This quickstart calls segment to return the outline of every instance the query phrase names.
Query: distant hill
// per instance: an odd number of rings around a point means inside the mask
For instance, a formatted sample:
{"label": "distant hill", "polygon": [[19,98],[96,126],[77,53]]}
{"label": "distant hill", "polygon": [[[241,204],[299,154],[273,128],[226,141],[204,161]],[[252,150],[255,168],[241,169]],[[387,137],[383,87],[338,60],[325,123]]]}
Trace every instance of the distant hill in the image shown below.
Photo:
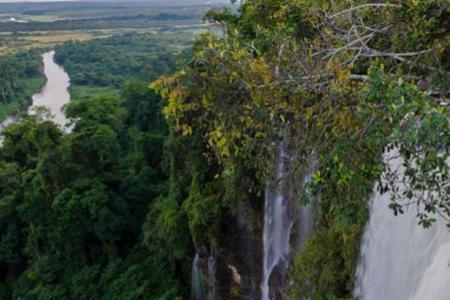
{"label": "distant hill", "polygon": [[39,0],[23,2],[24,1],[6,2],[11,0],[0,0],[0,10],[1,14],[16,13],[30,14],[34,15],[47,14],[64,11],[73,13],[82,10],[117,9],[115,10],[138,8],[161,8],[203,6],[213,6],[217,5],[221,6],[230,4],[230,1],[226,0],[151,0],[132,0],[128,1],[122,0],[100,0],[78,1],[71,1],[51,0],[43,1]]}
{"label": "distant hill", "polygon": [[46,2],[52,2],[53,5],[55,1],[56,2],[72,2],[105,3],[145,3],[145,4],[159,7],[164,6],[183,6],[187,5],[220,4],[226,4],[231,2],[227,0],[174,0],[167,0],[163,1],[159,0],[132,0],[128,1],[122,0],[91,0],[87,1],[73,0],[0,0],[0,4],[16,4],[27,5],[35,3],[39,3],[42,4]]}

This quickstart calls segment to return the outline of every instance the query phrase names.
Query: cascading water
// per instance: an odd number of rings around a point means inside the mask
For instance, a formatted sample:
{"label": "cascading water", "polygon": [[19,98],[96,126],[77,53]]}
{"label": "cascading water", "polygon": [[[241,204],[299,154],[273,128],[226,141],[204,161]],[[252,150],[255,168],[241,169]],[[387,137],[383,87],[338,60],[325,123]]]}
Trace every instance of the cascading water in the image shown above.
{"label": "cascading water", "polygon": [[450,281],[450,272],[449,268],[450,254],[450,241],[445,244],[440,246],[434,257],[428,267],[423,274],[422,279],[417,291],[412,299],[412,300],[433,299],[439,300],[442,299],[450,299],[449,285]]}
{"label": "cascading water", "polygon": [[309,190],[307,185],[311,183],[313,173],[316,166],[316,162],[314,158],[313,158],[307,171],[304,180],[303,188],[303,192],[308,199],[309,202],[305,205],[300,207],[299,212],[299,246],[300,250],[311,235],[313,231],[314,226],[314,222],[315,202]]}
{"label": "cascading water", "polygon": [[201,261],[199,253],[195,255],[192,266],[191,283],[191,300],[216,300],[216,258],[212,250],[207,261],[207,269],[208,273],[206,279],[201,266]]}
{"label": "cascading water", "polygon": [[200,264],[200,258],[198,253],[196,253],[192,266],[191,285],[191,300],[207,300],[206,295],[204,283],[204,278],[202,270]]}
{"label": "cascading water", "polygon": [[[292,227],[292,223],[289,216],[289,208],[286,199],[283,194],[282,187],[282,179],[285,168],[286,147],[283,143],[280,147],[277,168],[276,184],[267,186],[265,193],[265,208],[264,225],[263,240],[264,250],[263,273],[263,278],[262,299],[267,300],[274,299],[271,295],[270,280],[277,280],[270,277],[272,276],[282,276],[274,273],[275,268],[281,268],[285,262],[290,250],[290,236]],[[272,291],[273,294],[278,291]]]}
{"label": "cascading water", "polygon": [[[417,212],[415,205],[406,208],[404,214],[395,217],[392,210],[388,208],[390,201],[390,195],[386,194],[382,195],[376,192],[371,202],[369,223],[362,241],[361,260],[356,273],[357,280],[355,292],[355,298],[362,300],[423,300],[427,299],[440,300],[450,300],[450,233],[441,219],[429,229],[424,229],[418,225]],[[388,160],[391,168],[401,168],[401,159]],[[403,187],[400,183],[398,187],[401,191]]]}
{"label": "cascading water", "polygon": [[[287,152],[287,143],[283,142],[279,147],[278,152],[278,160],[276,170],[276,176],[273,184],[266,186],[265,195],[265,207],[263,241],[263,259],[262,300],[279,300],[284,299],[283,294],[284,273],[291,259],[291,253],[293,249],[301,249],[304,243],[310,236],[313,230],[315,205],[315,202],[307,190],[307,185],[311,180],[313,172],[316,168],[316,161],[314,152],[300,179],[292,174],[287,176],[295,161]],[[308,204],[300,206],[298,200],[301,193],[310,199]]]}
{"label": "cascading water", "polygon": [[208,258],[208,300],[215,300],[216,298],[216,258],[212,250]]}

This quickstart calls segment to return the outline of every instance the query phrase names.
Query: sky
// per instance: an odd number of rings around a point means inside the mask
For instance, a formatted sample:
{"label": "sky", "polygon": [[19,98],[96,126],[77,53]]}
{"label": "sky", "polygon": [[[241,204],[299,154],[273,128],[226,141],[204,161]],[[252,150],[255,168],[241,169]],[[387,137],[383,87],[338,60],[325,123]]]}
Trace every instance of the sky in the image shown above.
{"label": "sky", "polygon": [[[21,2],[53,2],[70,1],[77,1],[75,0],[0,0],[0,3]],[[208,0],[205,0],[205,4],[207,1]],[[185,0],[188,1],[190,0]]]}
{"label": "sky", "polygon": [[0,0],[0,3],[4,3],[17,2],[55,2],[68,1],[66,0]]}

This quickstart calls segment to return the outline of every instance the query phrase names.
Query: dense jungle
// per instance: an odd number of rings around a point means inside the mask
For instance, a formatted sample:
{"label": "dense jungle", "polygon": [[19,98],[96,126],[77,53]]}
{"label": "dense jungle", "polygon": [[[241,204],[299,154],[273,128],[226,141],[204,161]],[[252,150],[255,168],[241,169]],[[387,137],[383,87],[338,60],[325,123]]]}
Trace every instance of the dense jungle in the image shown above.
{"label": "dense jungle", "polygon": [[[126,13],[117,17],[121,1],[108,4],[114,15],[79,17],[74,22],[64,17],[43,20],[29,19],[33,15],[56,16],[55,12],[9,9],[21,15],[27,23],[0,22],[0,30],[17,37],[52,30],[102,30],[102,34],[25,48],[11,48],[0,56],[0,120],[15,115],[14,123],[0,128],[3,142],[0,148],[0,299],[105,299],[279,300],[290,299],[333,300],[356,299],[367,300],[450,299],[450,283],[450,2],[446,0],[369,1],[365,0],[248,0],[229,3],[170,7],[138,4],[126,6]],[[37,92],[47,93],[52,82],[42,53],[54,50],[54,64],[70,76],[70,101],[62,107],[67,121],[63,125],[51,118],[51,110],[26,113]],[[141,30],[154,21],[163,22],[149,31]],[[105,10],[107,5],[95,3],[86,7]],[[124,26],[131,30],[106,33]]]}

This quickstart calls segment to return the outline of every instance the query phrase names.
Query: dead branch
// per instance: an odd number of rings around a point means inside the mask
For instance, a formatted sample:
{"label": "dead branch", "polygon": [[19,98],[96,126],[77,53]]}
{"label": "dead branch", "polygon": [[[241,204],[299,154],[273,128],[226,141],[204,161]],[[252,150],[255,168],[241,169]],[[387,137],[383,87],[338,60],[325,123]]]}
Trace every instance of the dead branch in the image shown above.
{"label": "dead branch", "polygon": [[367,3],[369,4],[364,4],[350,8],[334,14],[330,16],[327,16],[327,18],[332,19],[348,13],[350,13],[356,10],[358,10],[370,7],[375,8],[393,7],[398,8],[402,6],[398,4],[384,3]]}

